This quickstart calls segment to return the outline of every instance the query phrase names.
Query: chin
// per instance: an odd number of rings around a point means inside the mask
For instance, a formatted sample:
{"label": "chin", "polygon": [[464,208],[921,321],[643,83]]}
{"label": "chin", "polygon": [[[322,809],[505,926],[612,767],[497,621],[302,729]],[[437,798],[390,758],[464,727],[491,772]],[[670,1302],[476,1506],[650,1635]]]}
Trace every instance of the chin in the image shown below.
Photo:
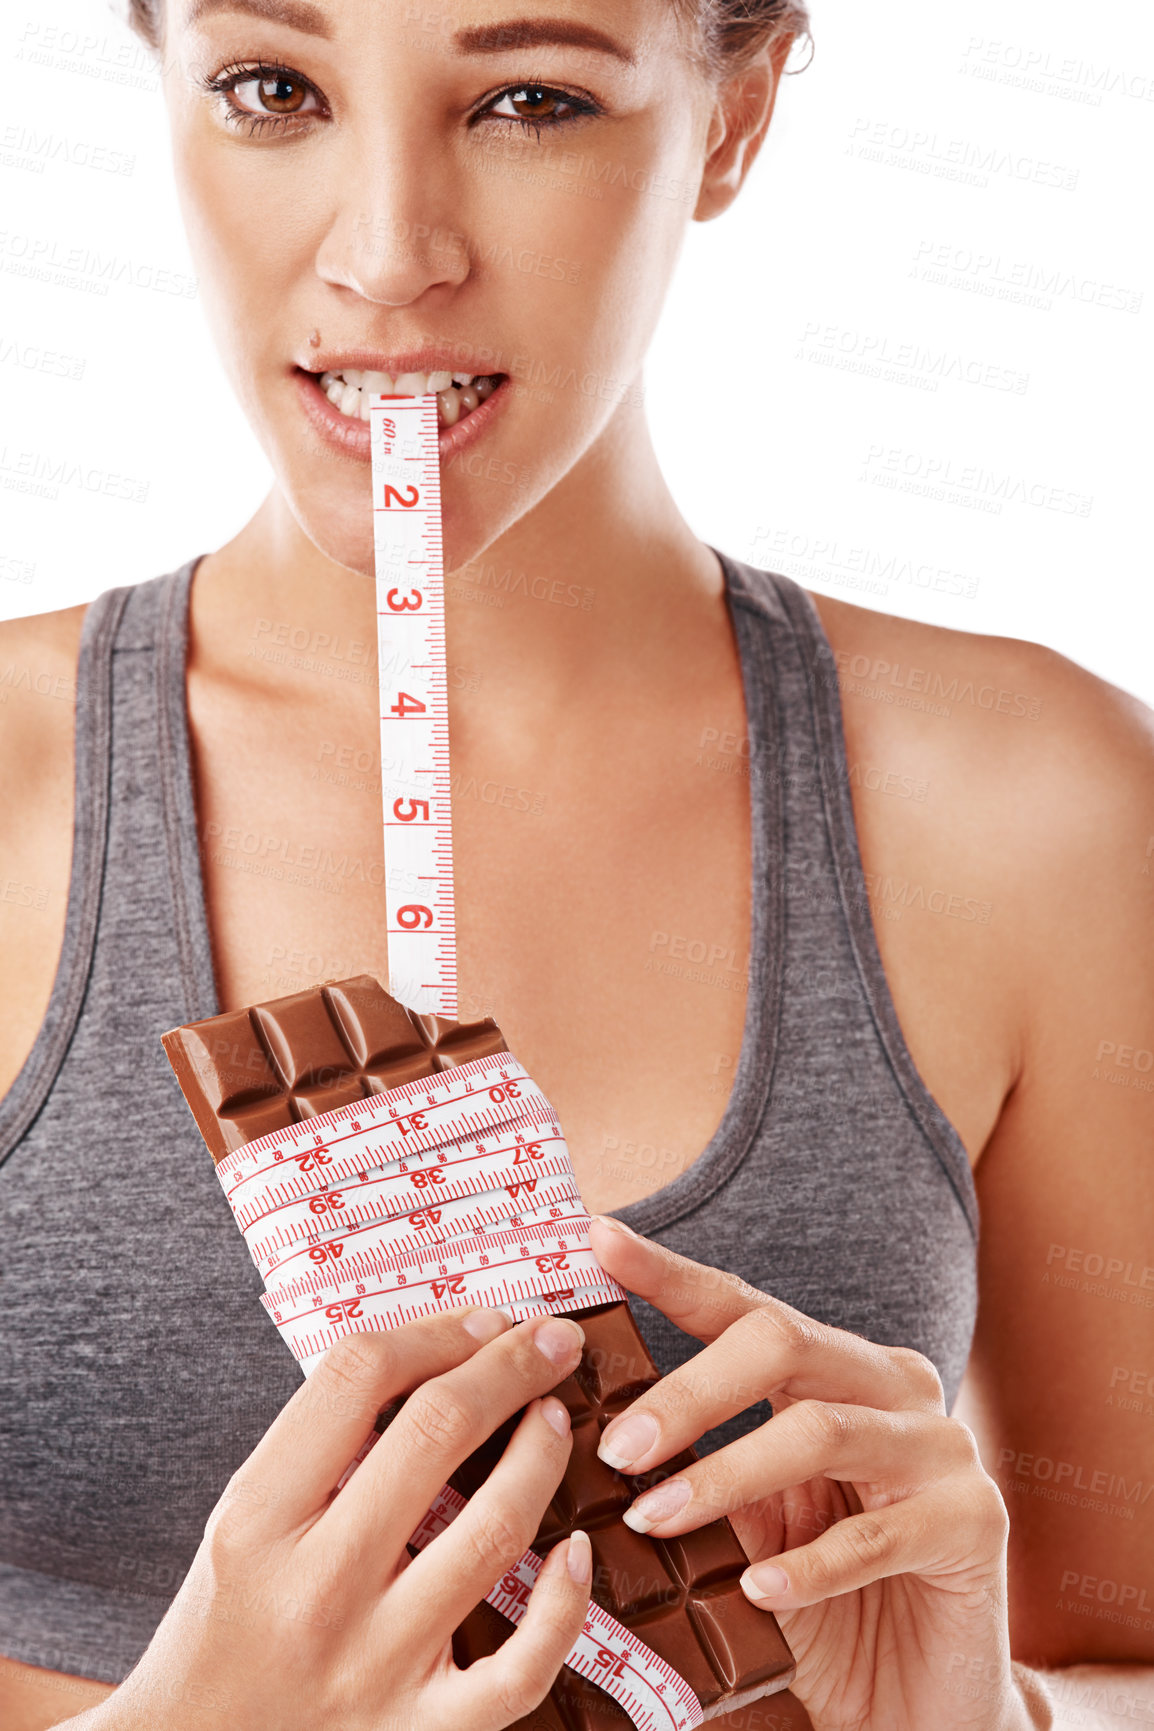
{"label": "chin", "polygon": [[[280,474],[280,489],[300,530],[323,557],[362,576],[375,577],[375,568],[370,476],[363,468],[351,469],[347,475],[334,475],[326,463],[319,474],[308,476]],[[510,493],[510,488],[470,477],[464,486],[456,479],[450,465],[447,473],[442,469],[442,526],[444,570],[448,573],[476,559],[527,510],[533,501],[524,496],[499,497]]]}

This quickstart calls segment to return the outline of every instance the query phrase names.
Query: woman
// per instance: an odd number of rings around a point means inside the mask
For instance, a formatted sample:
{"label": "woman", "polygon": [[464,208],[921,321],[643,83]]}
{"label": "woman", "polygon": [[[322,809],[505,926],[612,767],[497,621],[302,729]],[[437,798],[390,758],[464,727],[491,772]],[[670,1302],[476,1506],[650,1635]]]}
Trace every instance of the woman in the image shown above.
{"label": "woman", "polygon": [[[147,585],[3,628],[5,659],[24,669],[2,710],[5,873],[69,912],[51,928],[5,909],[0,1134],[7,1213],[6,1536],[0,1571],[4,1725],[506,1726],[543,1698],[585,1612],[590,1559],[580,1538],[552,1558],[527,1621],[497,1657],[456,1675],[448,1634],[532,1535],[571,1445],[552,1388],[576,1358],[578,1333],[472,1310],[337,1347],[303,1387],[256,1303],[257,1282],[158,1046],[163,1028],[357,970],[388,978],[380,872],[376,724],[368,446],[361,387],[439,391],[462,1015],[491,1013],[560,1112],[602,1263],[628,1287],[665,1379],[604,1434],[607,1459],[638,1472],[709,1433],[700,1459],[633,1518],[667,1536],[730,1512],[752,1558],[747,1594],[779,1617],[799,1663],[794,1688],[720,1722],[829,1731],[1013,1731],[1056,1723],[1076,1700],[1081,1724],[1132,1724],[1154,1701],[1148,1418],[1150,1271],[1144,1258],[1154,994],[1148,962],[1151,718],[1141,705],[1039,646],[936,629],[819,598],[725,557],[692,535],[658,474],[635,383],[688,220],[716,217],[734,200],[764,137],[800,9],[715,0],[435,11],[355,0],[137,0],[137,24],[162,51],[181,199],[224,360],[275,470],[274,490],[232,542]],[[516,1439],[468,1517],[402,1573],[404,1538],[453,1463],[528,1401]],[[335,1484],[385,1399],[421,1391],[335,1500]],[[968,1357],[969,1428],[949,1416]]]}

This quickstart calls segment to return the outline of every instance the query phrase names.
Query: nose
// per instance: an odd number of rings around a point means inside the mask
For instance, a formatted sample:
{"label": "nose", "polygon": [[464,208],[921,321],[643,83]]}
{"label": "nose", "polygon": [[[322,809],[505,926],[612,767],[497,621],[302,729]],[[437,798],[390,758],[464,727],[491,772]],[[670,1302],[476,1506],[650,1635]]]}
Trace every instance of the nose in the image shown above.
{"label": "nose", "polygon": [[461,187],[449,153],[445,162],[437,164],[435,146],[428,134],[427,110],[424,127],[419,116],[378,116],[369,138],[348,134],[345,149],[326,165],[334,175],[332,218],[316,252],[316,272],[326,283],[353,291],[366,300],[388,306],[410,305],[436,285],[456,286],[470,274],[469,250],[460,220]]}

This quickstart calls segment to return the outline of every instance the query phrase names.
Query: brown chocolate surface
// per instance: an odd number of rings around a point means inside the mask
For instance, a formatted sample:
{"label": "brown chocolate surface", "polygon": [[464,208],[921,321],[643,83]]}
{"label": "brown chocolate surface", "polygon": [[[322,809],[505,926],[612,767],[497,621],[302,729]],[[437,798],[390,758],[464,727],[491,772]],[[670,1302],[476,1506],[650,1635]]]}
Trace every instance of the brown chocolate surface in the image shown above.
{"label": "brown chocolate surface", "polygon": [[[603,1427],[660,1376],[626,1303],[575,1311],[587,1336],[579,1368],[555,1390],[571,1414],[573,1444],[569,1465],[533,1541],[540,1555],[577,1526],[589,1532],[593,1554],[592,1597],[688,1680],[711,1718],[737,1703],[786,1687],[794,1671],[792,1657],[774,1617],[750,1605],[737,1583],[748,1559],[725,1518],[666,1542],[632,1532],[620,1517],[636,1494],[698,1458],[690,1448],[640,1478],[619,1474],[596,1457]],[[464,1024],[407,1011],[371,976],[363,975],[185,1025],[162,1036],[166,1052],[214,1160],[272,1130],[507,1047],[494,1020]],[[515,1731],[610,1731],[632,1723],[607,1693],[564,1666],[548,1699]],[[494,1651],[512,1631],[504,1616],[481,1603],[454,1633],[454,1652],[461,1665]],[[516,1413],[458,1469],[450,1482],[468,1497],[485,1481],[521,1415]]]}
{"label": "brown chocolate surface", "polygon": [[206,1144],[217,1163],[232,1150],[267,1133],[476,1058],[507,1050],[503,1036],[491,1017],[470,1024],[408,1011],[387,993],[374,976],[362,975],[188,1024],[161,1035],[164,1047]]}
{"label": "brown chocolate surface", "polygon": [[[793,1660],[775,1619],[749,1603],[738,1583],[748,1560],[729,1522],[724,1518],[666,1542],[634,1532],[621,1521],[622,1512],[641,1491],[693,1463],[697,1454],[689,1448],[643,1476],[627,1476],[610,1468],[595,1454],[601,1433],[611,1419],[660,1377],[627,1304],[620,1303],[574,1312],[587,1337],[577,1370],[554,1390],[571,1415],[573,1446],[564,1478],[539,1527],[532,1546],[541,1556],[575,1527],[589,1532],[593,1555],[592,1597],[688,1680],[709,1716],[724,1712],[734,1699],[785,1687],[793,1674]],[[542,1727],[558,1723],[567,1731],[593,1731],[632,1723],[610,1697],[565,1666],[549,1699],[557,1718],[540,1720]],[[485,1481],[513,1431],[519,1414],[508,1421],[453,1474],[452,1485],[469,1496]],[[493,1647],[477,1645],[492,1628],[492,1608],[484,1605],[470,1615],[453,1640],[459,1664]],[[532,1716],[523,1722],[523,1731],[539,1722]]]}

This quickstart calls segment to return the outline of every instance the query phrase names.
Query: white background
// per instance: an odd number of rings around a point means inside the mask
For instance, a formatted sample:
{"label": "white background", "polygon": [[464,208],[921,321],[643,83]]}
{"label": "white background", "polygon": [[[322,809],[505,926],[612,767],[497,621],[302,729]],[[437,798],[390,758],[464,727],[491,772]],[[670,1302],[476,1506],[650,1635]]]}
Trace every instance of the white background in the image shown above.
{"label": "white background", "polygon": [[[1043,641],[1154,703],[1145,504],[1149,497],[1150,229],[1154,55],[1151,9],[1140,0],[1116,0],[1092,12],[1075,1],[976,0],[963,10],[922,0],[816,0],[814,63],[784,83],[767,145],[737,205],[718,222],[692,226],[646,374],[651,423],[673,491],[698,534],[733,554],[863,605],[963,629]],[[101,0],[10,0],[0,32],[5,98],[0,154],[0,618],[59,607],[166,570],[230,537],[256,508],[270,471],[234,401],[202,325],[169,171],[162,101],[150,57]],[[705,385],[725,436],[707,436],[685,402]]]}

